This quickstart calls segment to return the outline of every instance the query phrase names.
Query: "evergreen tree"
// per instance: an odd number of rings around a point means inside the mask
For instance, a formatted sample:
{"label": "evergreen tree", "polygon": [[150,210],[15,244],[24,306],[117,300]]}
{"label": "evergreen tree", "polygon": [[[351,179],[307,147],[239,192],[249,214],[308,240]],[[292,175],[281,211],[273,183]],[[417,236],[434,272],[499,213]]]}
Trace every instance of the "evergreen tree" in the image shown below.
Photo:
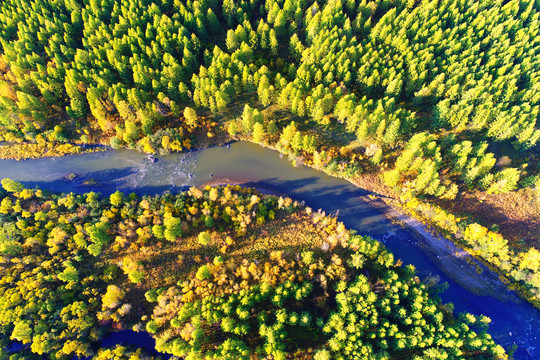
{"label": "evergreen tree", "polygon": [[187,106],[184,110],[183,114],[185,119],[186,125],[187,125],[192,128],[196,127],[198,123],[198,118],[195,110]]}
{"label": "evergreen tree", "polygon": [[253,139],[254,142],[261,143],[264,139],[265,135],[265,131],[263,123],[257,122],[254,124],[253,131],[253,135],[252,133]]}

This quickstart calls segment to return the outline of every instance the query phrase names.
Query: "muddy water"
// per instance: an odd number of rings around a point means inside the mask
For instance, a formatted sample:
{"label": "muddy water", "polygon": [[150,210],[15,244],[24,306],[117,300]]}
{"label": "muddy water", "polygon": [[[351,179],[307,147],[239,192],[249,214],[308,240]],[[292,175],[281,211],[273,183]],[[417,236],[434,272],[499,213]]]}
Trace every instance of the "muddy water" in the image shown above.
{"label": "muddy water", "polygon": [[[414,264],[421,278],[436,275],[450,287],[441,295],[444,301],[453,303],[457,312],[466,312],[485,315],[493,319],[489,331],[497,342],[508,348],[517,344],[516,359],[540,359],[540,312],[508,291],[487,271],[477,275],[474,284],[464,282],[462,274],[474,274],[476,270],[463,261],[457,265],[459,270],[445,266],[446,261],[420,238],[407,229],[388,220],[381,211],[366,201],[370,193],[356,187],[344,180],[334,178],[305,167],[294,167],[275,152],[249,143],[239,142],[227,147],[217,147],[188,153],[159,157],[154,163],[143,154],[127,150],[111,151],[66,157],[21,161],[0,160],[0,178],[8,177],[26,184],[54,191],[79,193],[93,191],[109,194],[117,190],[142,194],[157,194],[166,191],[174,192],[211,182],[226,180],[256,185],[287,194],[296,199],[305,201],[308,206],[334,214],[350,228],[357,230],[359,234],[371,236],[381,241],[399,258],[406,264]],[[118,342],[124,342],[130,338],[119,333],[113,337]],[[69,181],[64,178],[75,173],[75,178]]]}

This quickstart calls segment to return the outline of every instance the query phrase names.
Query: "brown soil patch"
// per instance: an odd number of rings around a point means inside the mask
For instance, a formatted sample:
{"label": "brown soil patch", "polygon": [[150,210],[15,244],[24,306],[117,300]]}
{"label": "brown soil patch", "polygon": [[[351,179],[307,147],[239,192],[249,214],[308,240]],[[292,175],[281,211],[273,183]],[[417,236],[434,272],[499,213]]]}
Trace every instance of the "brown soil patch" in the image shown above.
{"label": "brown soil patch", "polygon": [[385,185],[379,174],[369,173],[365,173],[367,174],[362,174],[358,177],[353,179],[352,181],[355,185],[359,187],[378,194],[384,197],[395,199],[398,198],[397,194],[392,189]]}
{"label": "brown soil patch", "polygon": [[512,245],[517,248],[527,249],[533,247],[540,249],[540,193],[530,188],[520,190],[504,194],[487,194],[483,192],[467,193],[461,195],[453,201],[445,201],[439,200],[435,202],[440,206],[449,211],[456,214],[464,214],[471,215],[476,221],[489,228],[492,228],[503,235],[507,239],[512,242]]}

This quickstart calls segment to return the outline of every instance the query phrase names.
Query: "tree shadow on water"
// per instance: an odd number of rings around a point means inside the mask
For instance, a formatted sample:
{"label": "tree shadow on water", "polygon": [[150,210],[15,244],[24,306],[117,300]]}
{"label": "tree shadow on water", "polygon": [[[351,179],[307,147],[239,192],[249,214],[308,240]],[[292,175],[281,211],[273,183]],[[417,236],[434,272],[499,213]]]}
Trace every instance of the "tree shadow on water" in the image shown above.
{"label": "tree shadow on water", "polygon": [[348,183],[343,180],[343,184],[325,184],[324,179],[314,176],[305,178],[290,180],[283,180],[276,177],[264,179],[247,183],[246,185],[256,186],[260,186],[260,185],[275,189],[281,193],[287,194],[295,198],[306,197],[318,197],[339,196],[340,200],[369,195],[375,193],[356,187],[353,185]]}
{"label": "tree shadow on water", "polygon": [[332,178],[332,184],[328,184],[322,179],[318,177],[310,177],[292,180],[282,180],[275,177],[247,183],[243,185],[258,187],[291,197],[296,200],[304,201],[306,205],[315,210],[321,209],[327,213],[336,216],[348,227],[355,230],[360,234],[380,238],[384,234],[390,231],[395,231],[397,227],[384,217],[384,212],[375,207],[365,200],[365,196],[377,194],[355,186],[343,180],[343,184],[336,184]]}

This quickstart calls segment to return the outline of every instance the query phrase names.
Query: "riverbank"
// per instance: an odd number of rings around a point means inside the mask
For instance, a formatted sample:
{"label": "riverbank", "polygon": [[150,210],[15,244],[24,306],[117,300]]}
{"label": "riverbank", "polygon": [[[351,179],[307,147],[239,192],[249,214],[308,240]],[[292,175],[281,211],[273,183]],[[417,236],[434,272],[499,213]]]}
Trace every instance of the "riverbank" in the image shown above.
{"label": "riverbank", "polygon": [[484,264],[450,240],[445,238],[425,224],[388,205],[383,202],[375,200],[372,204],[383,210],[388,218],[398,222],[410,230],[420,238],[418,243],[420,246],[430,258],[445,274],[461,286],[473,293],[478,295],[494,297],[504,302],[510,301],[514,302],[518,301],[518,297],[515,292],[508,289],[501,281],[498,275],[492,271]]}
{"label": "riverbank", "polygon": [[288,195],[264,185],[260,184],[252,184],[249,179],[236,178],[230,177],[225,178],[214,178],[204,183],[197,188],[203,189],[207,186],[213,187],[217,186],[236,185],[245,186],[250,187],[256,189],[260,193],[266,195],[270,195],[280,197],[287,197]]}
{"label": "riverbank", "polygon": [[6,143],[0,144],[0,159],[7,160],[14,160],[21,161],[30,159],[34,159],[52,157],[58,157],[103,151],[106,151],[106,148],[98,146],[91,146],[87,147],[81,145],[66,143],[46,142],[44,143]]}

